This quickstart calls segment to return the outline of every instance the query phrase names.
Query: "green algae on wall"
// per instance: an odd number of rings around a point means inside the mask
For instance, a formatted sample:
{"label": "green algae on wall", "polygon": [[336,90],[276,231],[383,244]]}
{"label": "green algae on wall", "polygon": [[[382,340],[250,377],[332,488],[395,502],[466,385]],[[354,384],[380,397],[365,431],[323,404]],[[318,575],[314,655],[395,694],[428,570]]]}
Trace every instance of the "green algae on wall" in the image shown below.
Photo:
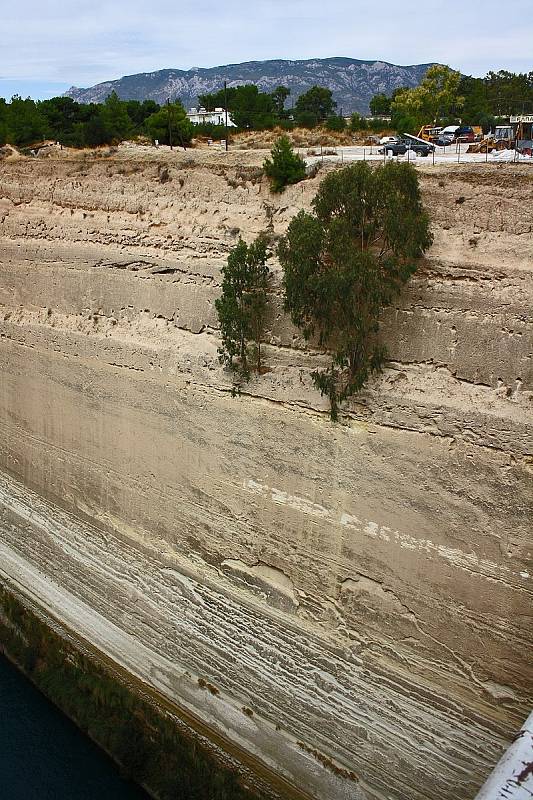
{"label": "green algae on wall", "polygon": [[125,679],[117,675],[95,656],[85,654],[70,641],[44,622],[37,614],[5,587],[0,585],[0,648],[34,683],[44,694],[117,761],[127,777],[141,784],[159,800],[261,800],[265,796],[244,788],[236,771],[222,763],[195,738],[184,734],[170,715],[166,714]]}

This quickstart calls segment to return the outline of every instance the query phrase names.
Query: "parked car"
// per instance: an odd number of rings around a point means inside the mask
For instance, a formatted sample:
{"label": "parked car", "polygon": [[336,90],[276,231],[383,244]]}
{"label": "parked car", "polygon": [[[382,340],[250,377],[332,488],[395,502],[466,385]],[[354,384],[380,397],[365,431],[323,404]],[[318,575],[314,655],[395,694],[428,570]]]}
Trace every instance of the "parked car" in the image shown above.
{"label": "parked car", "polygon": [[446,147],[454,143],[454,135],[450,133],[446,134],[441,134],[438,138],[436,144],[442,147]]}
{"label": "parked car", "polygon": [[407,139],[399,139],[396,141],[387,143],[383,145],[379,152],[388,155],[404,155],[408,150],[414,152],[418,155],[426,157],[435,149],[435,146],[429,142],[425,143]]}
{"label": "parked car", "polygon": [[444,147],[459,142],[468,142],[470,143],[475,141],[475,134],[474,129],[470,126],[449,126],[443,130],[437,140],[437,144]]}
{"label": "parked car", "polygon": [[455,133],[455,141],[462,142],[468,142],[470,143],[475,141],[475,134],[473,128],[470,126],[460,126]]}
{"label": "parked car", "polygon": [[390,135],[388,136],[383,136],[379,141],[379,145],[384,145],[390,143],[399,141],[399,137]]}
{"label": "parked car", "polygon": [[451,137],[453,142],[457,131],[461,127],[458,125],[449,125],[445,127],[440,131],[439,137]]}

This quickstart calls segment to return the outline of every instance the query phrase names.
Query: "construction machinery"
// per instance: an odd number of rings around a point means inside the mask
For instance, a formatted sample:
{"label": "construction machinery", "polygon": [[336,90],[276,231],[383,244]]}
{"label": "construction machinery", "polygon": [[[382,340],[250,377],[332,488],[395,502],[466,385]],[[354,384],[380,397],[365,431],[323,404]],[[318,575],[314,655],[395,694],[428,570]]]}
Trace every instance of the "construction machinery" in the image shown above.
{"label": "construction machinery", "polygon": [[426,141],[434,143],[436,142],[443,128],[433,125],[423,125],[417,134],[417,138]]}
{"label": "construction machinery", "polygon": [[500,125],[495,128],[494,132],[489,132],[481,141],[471,144],[466,152],[471,153],[483,153],[490,152],[494,150],[499,151],[514,148],[515,141],[513,129],[511,125]]}

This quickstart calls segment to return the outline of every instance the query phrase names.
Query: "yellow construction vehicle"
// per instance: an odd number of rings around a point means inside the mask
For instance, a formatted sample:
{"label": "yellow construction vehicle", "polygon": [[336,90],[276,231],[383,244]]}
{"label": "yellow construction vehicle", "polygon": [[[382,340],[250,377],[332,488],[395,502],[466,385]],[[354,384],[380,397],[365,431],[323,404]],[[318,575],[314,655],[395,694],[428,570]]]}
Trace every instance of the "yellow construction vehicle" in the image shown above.
{"label": "yellow construction vehicle", "polygon": [[417,134],[417,138],[434,143],[438,138],[443,127],[438,127],[434,125],[423,125]]}
{"label": "yellow construction vehicle", "polygon": [[483,153],[490,152],[494,150],[499,151],[514,148],[515,142],[513,129],[511,125],[496,126],[494,131],[487,134],[481,141],[471,144],[466,152],[471,153]]}

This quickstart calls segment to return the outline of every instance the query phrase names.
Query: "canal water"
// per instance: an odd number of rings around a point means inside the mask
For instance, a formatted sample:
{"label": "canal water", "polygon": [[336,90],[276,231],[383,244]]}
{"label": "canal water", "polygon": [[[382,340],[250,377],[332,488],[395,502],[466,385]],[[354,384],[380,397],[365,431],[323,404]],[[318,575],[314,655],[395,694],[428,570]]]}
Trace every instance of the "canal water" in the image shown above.
{"label": "canal water", "polygon": [[147,800],[147,795],[140,789],[122,778],[113,761],[77,729],[75,725],[58,710],[17,670],[0,654],[0,800]]}

